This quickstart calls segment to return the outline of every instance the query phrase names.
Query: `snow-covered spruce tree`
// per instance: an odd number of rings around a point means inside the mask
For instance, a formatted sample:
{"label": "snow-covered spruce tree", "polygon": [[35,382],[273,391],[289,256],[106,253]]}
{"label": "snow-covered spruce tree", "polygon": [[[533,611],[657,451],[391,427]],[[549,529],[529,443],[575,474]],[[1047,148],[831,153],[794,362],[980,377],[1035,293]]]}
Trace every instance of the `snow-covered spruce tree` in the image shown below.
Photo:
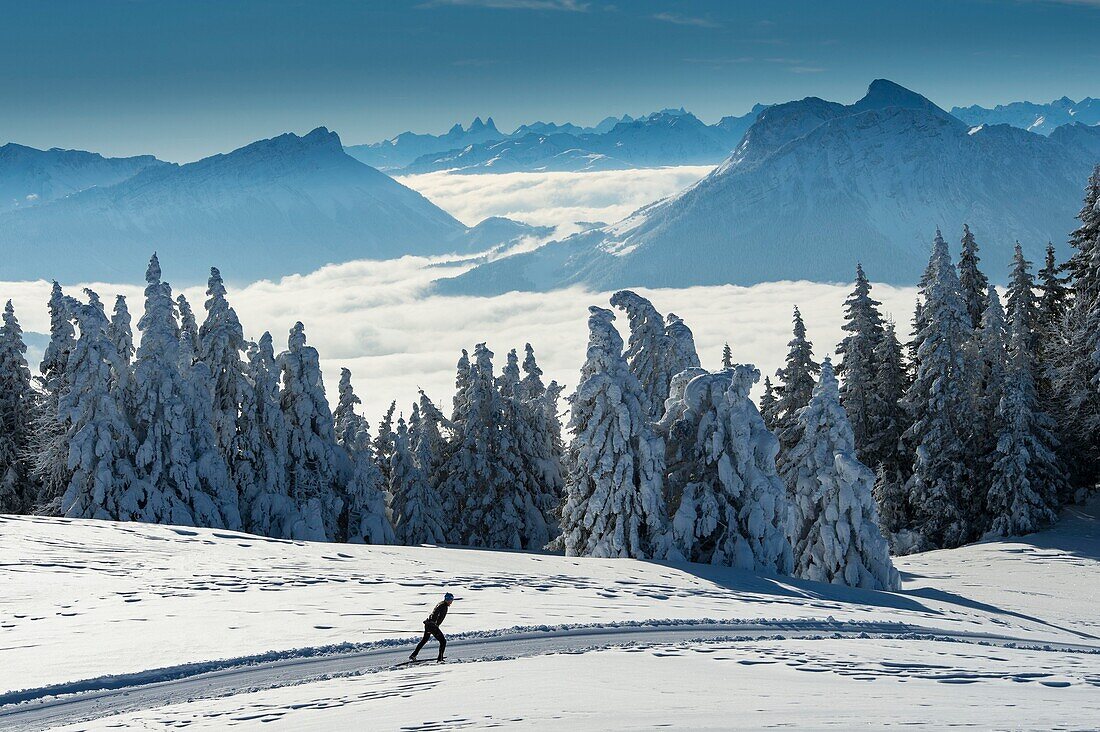
{"label": "snow-covered spruce tree", "polygon": [[723,369],[728,369],[733,367],[732,352],[728,342],[726,342],[723,347],[722,356],[722,365]]}
{"label": "snow-covered spruce tree", "polygon": [[372,447],[373,453],[378,462],[385,484],[389,479],[389,466],[393,451],[394,434],[393,429],[396,406],[396,401],[392,401],[379,423],[377,435],[373,438]]}
{"label": "snow-covered spruce tree", "polygon": [[181,360],[188,359],[186,350],[181,354],[181,337],[170,285],[162,281],[159,261],[154,253],[146,273],[145,310],[137,326],[142,335],[135,359],[132,394],[133,414],[139,446],[134,456],[138,476],[148,486],[149,492],[140,521],[234,529],[240,528],[239,508],[236,493],[229,484],[224,461],[215,446],[208,408],[208,372],[181,369]]}
{"label": "snow-covered spruce tree", "polygon": [[1010,326],[1010,362],[1003,396],[997,410],[997,423],[1000,428],[990,472],[990,486],[987,501],[990,524],[989,535],[1006,536],[1030,533],[1055,523],[1059,492],[1065,492],[1065,476],[1055,451],[1057,443],[1053,435],[1053,420],[1043,412],[1039,404],[1033,376],[1035,356],[1030,349],[1031,333],[1027,326],[1025,308],[1016,308]]}
{"label": "snow-covered spruce tree", "polygon": [[1066,284],[1067,278],[1061,275],[1062,268],[1056,260],[1054,245],[1048,242],[1045,257],[1044,266],[1038,271],[1038,286],[1040,293],[1037,306],[1038,356],[1037,388],[1041,402],[1045,404],[1053,404],[1054,400],[1053,384],[1056,374],[1058,358],[1064,349],[1063,330],[1069,306],[1070,292]]}
{"label": "snow-covered spruce tree", "polygon": [[700,367],[700,361],[694,341],[693,333],[682,318],[673,313],[669,313],[666,320],[665,337],[665,369],[669,375],[669,379],[685,369]]}
{"label": "snow-covered spruce tree", "polygon": [[600,307],[589,307],[589,347],[576,392],[570,397],[571,415],[569,427],[574,436],[569,446],[566,498],[562,518],[564,552],[570,556],[661,558],[669,555],[667,513],[662,487],[664,446],[648,422],[645,392],[623,357],[623,340],[613,325],[614,313]]}
{"label": "snow-covered spruce tree", "polygon": [[669,349],[666,340],[665,320],[649,300],[629,290],[615,292],[609,303],[627,314],[630,331],[625,357],[632,372],[642,386],[645,396],[645,410],[648,417],[654,419],[660,416],[673,374],[669,373],[666,359]]}
{"label": "snow-covered spruce tree", "polygon": [[317,541],[337,540],[343,503],[338,479],[344,458],[336,441],[333,417],[326,398],[316,349],[307,345],[304,325],[298,321],[290,331],[287,350],[278,356],[277,362],[282,373],[282,388],[280,402],[287,430],[287,449],[288,491],[298,506],[299,518],[297,525],[292,528],[292,539]]}
{"label": "snow-covered spruce tree", "polygon": [[116,346],[123,361],[128,367],[131,363],[135,352],[134,347],[131,316],[128,309],[126,299],[123,295],[117,295],[111,320],[108,329],[109,336]]}
{"label": "snow-covered spruce tree", "polygon": [[341,529],[337,534],[345,536],[348,543],[391,544],[396,542],[386,495],[387,485],[372,453],[372,444],[366,420],[354,412],[354,405],[361,403],[351,387],[349,370],[345,368],[341,372],[336,439],[343,448],[346,456],[346,465],[342,482],[346,485],[344,515],[340,522]]}
{"label": "snow-covered spruce tree", "polygon": [[279,373],[270,333],[265,332],[257,343],[249,344],[247,353],[248,363],[246,375],[249,387],[242,392],[238,472],[241,488],[240,505],[244,529],[250,533],[277,538],[292,538],[301,521],[299,506],[289,493],[287,429],[280,403]]}
{"label": "snow-covered spruce tree", "polygon": [[1081,224],[1071,235],[1070,242],[1075,251],[1066,264],[1073,299],[1064,322],[1063,342],[1054,381],[1054,391],[1060,412],[1059,433],[1063,447],[1062,454],[1069,468],[1071,482],[1078,490],[1064,496],[1065,500],[1081,500],[1088,490],[1100,484],[1100,165],[1089,179],[1083,206],[1078,215]]}
{"label": "snow-covered spruce tree", "polygon": [[766,425],[769,430],[774,432],[778,421],[777,408],[778,410],[778,400],[775,390],[769,377],[764,377],[763,392],[760,399],[759,410]]}
{"label": "snow-covered spruce tree", "polygon": [[443,479],[442,470],[447,454],[447,445],[442,429],[447,425],[447,420],[439,409],[421,389],[414,413],[417,419],[409,422],[409,439],[415,463],[431,488],[438,494],[438,488]]}
{"label": "snow-covered spruce tree", "polygon": [[525,358],[523,364],[524,377],[520,383],[518,396],[526,405],[530,421],[529,434],[531,439],[524,447],[529,463],[529,473],[533,478],[532,491],[550,539],[557,535],[559,523],[558,515],[564,494],[564,480],[562,464],[563,448],[560,420],[558,416],[558,401],[562,390],[555,380],[548,387],[544,386],[541,377],[543,372],[537,365],[532,346],[528,342],[525,346]]}
{"label": "snow-covered spruce tree", "polygon": [[970,345],[972,328],[959,288],[958,278],[945,242],[938,230],[923,286],[922,330],[917,336],[919,346],[917,371],[903,401],[914,421],[903,437],[915,456],[912,473],[907,483],[913,517],[912,528],[927,548],[956,547],[977,536],[972,520],[984,497],[977,494],[968,460],[974,456],[973,435],[974,409],[973,368]]}
{"label": "snow-covered spruce tree", "polygon": [[820,370],[820,365],[813,360],[812,342],[807,339],[807,332],[799,308],[795,307],[793,313],[793,338],[788,344],[789,348],[784,367],[777,371],[777,379],[780,383],[776,385],[777,399],[774,409],[774,429],[780,442],[778,464],[781,470],[784,464],[786,452],[798,441],[799,435],[797,412],[808,403],[812,395],[816,376]]}
{"label": "snow-covered spruce tree", "polygon": [[821,375],[810,402],[797,414],[801,427],[799,441],[790,451],[783,476],[793,500],[791,527],[795,574],[811,580],[878,590],[900,590],[900,578],[890,559],[888,546],[880,530],[877,510],[872,494],[875,475],[856,458],[854,436],[845,411],[841,405],[837,383],[830,360],[826,358],[821,366]]}
{"label": "snow-covered spruce tree", "polygon": [[43,396],[34,420],[32,441],[33,445],[32,474],[40,489],[35,511],[48,515],[58,515],[60,511],[60,500],[71,479],[71,472],[68,468],[68,424],[59,413],[58,403],[70,354],[75,346],[74,314],[59,284],[54,281],[48,305],[50,316],[50,341],[45,350],[38,379],[42,389]]}
{"label": "snow-covered spruce tree", "polygon": [[1015,322],[1017,310],[1022,313],[1024,328],[1029,340],[1031,353],[1036,353],[1038,348],[1038,301],[1034,291],[1035,285],[1034,278],[1030,272],[1031,262],[1025,259],[1021,246],[1018,241],[1015,245],[1015,250],[1010,278],[1006,291],[1005,309],[1007,322]]}
{"label": "snow-covered spruce tree", "polygon": [[19,323],[10,299],[5,306],[0,333],[0,513],[29,514],[37,498],[38,492],[33,481],[29,459],[33,421],[37,408],[37,397],[32,387],[31,374],[25,358],[26,348]]}
{"label": "snow-covered spruce tree", "polygon": [[987,302],[980,329],[976,334],[980,369],[977,396],[978,417],[975,421],[975,437],[980,464],[979,476],[988,476],[989,461],[994,451],[1000,430],[997,425],[996,413],[1004,393],[1008,360],[1007,342],[1008,336],[1004,311],[995,288],[990,285],[987,296]]}
{"label": "snow-covered spruce tree", "polygon": [[840,360],[836,372],[843,380],[840,395],[841,401],[849,417],[856,442],[857,455],[861,460],[870,462],[873,458],[868,451],[869,444],[877,432],[878,425],[874,423],[876,377],[875,348],[884,336],[883,319],[878,307],[881,303],[870,297],[871,286],[861,266],[857,263],[854,289],[845,302],[845,323],[843,327],[846,335],[836,349]]}
{"label": "snow-covered spruce tree", "polygon": [[243,493],[246,488],[240,463],[246,447],[239,443],[242,426],[241,404],[247,399],[245,392],[251,387],[245,375],[245,368],[241,355],[247,348],[239,318],[226,299],[226,290],[219,269],[211,267],[205,304],[206,318],[197,333],[196,347],[200,345],[199,358],[211,372],[213,379],[213,406],[212,421],[218,445],[225,456],[235,490]]}
{"label": "snow-covered spruce tree", "polygon": [[989,285],[988,279],[979,268],[980,258],[978,254],[979,248],[973,235],[969,229],[968,225],[964,224],[962,240],[962,250],[958,265],[958,269],[961,295],[965,303],[972,328],[976,329],[981,326],[983,314],[987,299],[986,295]]}
{"label": "snow-covered spruce tree", "polygon": [[462,445],[462,434],[465,430],[470,410],[471,366],[468,351],[464,348],[456,365],[455,394],[452,399],[452,413],[449,423],[449,434],[445,444],[443,467],[440,472],[440,479],[437,484],[447,523],[445,527],[448,543],[460,544],[464,542],[463,515],[466,487],[460,480],[449,480],[449,470],[462,464],[462,460],[451,461]]}
{"label": "snow-covered spruce tree", "polygon": [[414,456],[408,429],[403,419],[399,418],[394,440],[394,450],[391,458],[389,490],[392,497],[392,514],[397,542],[405,545],[440,544],[445,542],[443,509],[437,492],[429,483]]}
{"label": "snow-covered spruce tree", "polygon": [[71,477],[59,501],[59,513],[70,518],[92,518],[130,521],[147,519],[146,505],[150,489],[138,476],[132,461],[138,442],[128,420],[119,385],[120,375],[126,367],[108,333],[109,322],[97,298],[91,297],[91,302],[85,305],[71,298],[66,301],[65,311],[76,317],[81,334],[67,354],[62,382],[58,395],[58,406],[62,424],[68,425],[63,441],[68,451],[68,467]]}
{"label": "snow-covered spruce tree", "polygon": [[544,509],[549,508],[544,500],[543,469],[540,459],[547,442],[539,432],[542,408],[538,400],[528,400],[520,380],[518,358],[514,349],[508,355],[506,364],[498,381],[503,413],[501,440],[501,458],[513,478],[511,489],[503,498],[513,502],[520,519],[520,540],[522,548],[541,549],[550,541],[550,530]]}
{"label": "snow-covered spruce tree", "polygon": [[197,357],[201,349],[201,341],[199,329],[196,318],[189,302],[181,292],[177,297],[176,301],[179,314],[179,328],[182,334],[186,334],[193,346],[194,355]]}
{"label": "snow-covered spruce tree", "polygon": [[875,347],[873,357],[875,369],[872,378],[869,409],[871,429],[867,436],[867,443],[864,449],[866,460],[861,460],[867,465],[884,466],[902,484],[912,461],[903,451],[901,438],[908,425],[908,418],[902,402],[909,381],[902,355],[902,345],[897,337],[894,322],[887,322],[882,337]]}
{"label": "snow-covered spruce tree", "polygon": [[872,494],[879,511],[879,524],[889,543],[893,554],[906,554],[919,550],[920,538],[907,529],[912,520],[908,506],[908,497],[903,478],[899,472],[890,470],[885,464],[880,464],[876,473]]}
{"label": "snow-covered spruce tree", "polygon": [[753,366],[739,365],[712,374],[698,368],[683,371],[674,378],[665,414],[660,423],[667,444],[668,494],[674,506],[671,529],[679,553],[689,561],[731,566],[753,571],[789,574],[792,569],[791,545],[788,538],[789,504],[784,486],[774,467],[779,442],[766,427],[748,393],[759,378],[759,371]]}

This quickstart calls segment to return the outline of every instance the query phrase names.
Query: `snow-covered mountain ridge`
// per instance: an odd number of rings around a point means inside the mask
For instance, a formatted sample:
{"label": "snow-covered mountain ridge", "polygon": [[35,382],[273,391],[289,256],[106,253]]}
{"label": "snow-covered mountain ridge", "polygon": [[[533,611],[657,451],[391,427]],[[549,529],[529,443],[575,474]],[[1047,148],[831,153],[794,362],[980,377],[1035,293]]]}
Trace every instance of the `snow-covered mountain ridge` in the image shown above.
{"label": "snow-covered mountain ridge", "polygon": [[1087,97],[1077,102],[1065,96],[1045,104],[1039,104],[1026,101],[1010,103],[989,108],[973,105],[966,107],[953,107],[950,113],[972,126],[995,124],[1006,124],[1042,134],[1049,135],[1062,125],[1077,123],[1092,126],[1100,124],[1100,99]]}
{"label": "snow-covered mountain ridge", "polygon": [[600,289],[758,283],[777,280],[847,281],[859,260],[875,280],[903,284],[915,282],[927,260],[928,247],[937,226],[955,238],[967,222],[982,244],[987,270],[998,280],[1005,276],[1016,239],[1036,261],[1048,240],[1062,246],[1072,228],[1084,184],[1100,153],[1100,128],[1077,124],[1062,127],[1048,137],[1000,124],[973,129],[918,94],[886,80],[876,80],[859,102],[846,106],[813,97],[764,109],[733,154],[713,173],[680,194],[642,208],[622,221],[530,252],[488,264],[438,286],[445,293],[484,294],[518,290],[544,290],[578,283]]}

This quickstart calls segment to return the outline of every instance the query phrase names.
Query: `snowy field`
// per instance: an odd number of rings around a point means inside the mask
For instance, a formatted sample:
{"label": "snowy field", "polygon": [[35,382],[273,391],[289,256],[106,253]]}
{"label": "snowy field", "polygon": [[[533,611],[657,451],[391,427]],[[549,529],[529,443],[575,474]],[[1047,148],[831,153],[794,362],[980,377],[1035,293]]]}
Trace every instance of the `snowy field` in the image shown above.
{"label": "snowy field", "polygon": [[[76,728],[139,727],[334,729],[357,726],[369,718],[376,729],[508,726],[630,729],[668,724],[679,727],[849,726],[860,719],[937,728],[956,723],[984,728],[1089,729],[1100,723],[1100,655],[1083,652],[1100,646],[1100,502],[1069,510],[1057,529],[1029,537],[901,558],[902,593],[876,593],[700,566],[429,547],[372,547],[285,542],[210,530],[27,517],[0,517],[0,700],[9,692],[112,676],[83,688],[129,688],[123,675],[198,662],[203,668],[145,674],[147,681],[237,665],[207,663],[277,651],[267,661],[286,664],[276,679],[261,662],[231,685],[232,671],[206,693],[166,690],[154,706]],[[448,588],[460,596],[447,619],[452,665],[394,669],[438,596]],[[571,624],[599,624],[595,629],[561,629]],[[0,727],[19,726],[0,711]],[[674,620],[642,626],[622,621]],[[525,636],[513,626],[534,626]]]}

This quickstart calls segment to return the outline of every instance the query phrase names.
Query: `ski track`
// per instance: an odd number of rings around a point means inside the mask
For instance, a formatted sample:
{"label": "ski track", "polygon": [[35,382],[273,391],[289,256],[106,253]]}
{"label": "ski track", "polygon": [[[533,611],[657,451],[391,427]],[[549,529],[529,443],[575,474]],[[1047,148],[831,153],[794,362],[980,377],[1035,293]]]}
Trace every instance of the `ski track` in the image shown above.
{"label": "ski track", "polygon": [[[0,728],[10,732],[42,729],[185,702],[399,669],[416,640],[407,637],[359,645],[348,644],[309,648],[171,667],[65,683],[0,695]],[[613,646],[652,651],[656,654],[677,653],[690,645],[770,640],[838,638],[885,638],[922,641],[932,640],[1075,654],[1100,654],[1100,645],[1049,643],[983,633],[945,631],[901,623],[818,621],[747,621],[683,620],[630,622],[612,624],[540,626],[458,634],[448,639],[448,661],[464,663],[563,653],[581,653]],[[982,680],[981,675],[945,672],[948,668],[888,668],[884,664],[882,674],[930,673],[929,678],[946,683],[973,683]],[[1055,685],[1063,682],[1044,680],[1045,674],[1019,674],[1015,681]],[[1085,682],[1100,688],[1100,674],[1085,676]],[[775,663],[778,659],[741,659],[741,663]],[[854,673],[866,675],[872,671],[858,668]],[[434,645],[425,650],[435,653]]]}

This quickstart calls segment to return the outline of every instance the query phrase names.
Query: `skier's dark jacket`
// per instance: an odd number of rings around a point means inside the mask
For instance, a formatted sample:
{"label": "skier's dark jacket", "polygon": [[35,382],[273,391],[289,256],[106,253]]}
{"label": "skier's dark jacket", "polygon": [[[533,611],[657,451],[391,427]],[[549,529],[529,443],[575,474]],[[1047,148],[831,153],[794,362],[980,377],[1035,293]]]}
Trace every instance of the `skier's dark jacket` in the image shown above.
{"label": "skier's dark jacket", "polygon": [[437,604],[428,618],[424,622],[438,627],[444,620],[448,612],[448,604],[444,601]]}

